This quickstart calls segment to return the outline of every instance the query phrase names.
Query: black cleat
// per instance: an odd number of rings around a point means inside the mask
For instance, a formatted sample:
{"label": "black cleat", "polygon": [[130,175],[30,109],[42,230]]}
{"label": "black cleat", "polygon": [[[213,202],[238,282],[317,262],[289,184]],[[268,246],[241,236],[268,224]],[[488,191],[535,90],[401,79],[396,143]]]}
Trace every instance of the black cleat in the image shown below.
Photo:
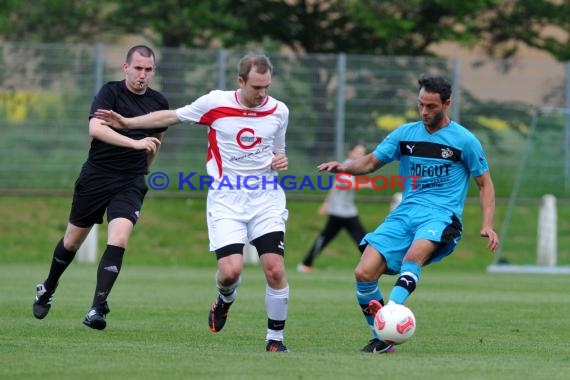
{"label": "black cleat", "polygon": [[42,282],[36,286],[36,296],[33,305],[33,311],[34,317],[38,319],[42,319],[46,317],[49,312],[55,291],[58,285],[52,290],[47,290]]}
{"label": "black cleat", "polygon": [[269,340],[267,343],[266,347],[266,351],[269,352],[289,352],[288,348],[284,345],[282,341],[274,340]]}
{"label": "black cleat", "polygon": [[106,325],[106,321],[105,317],[110,311],[107,302],[106,302],[96,307],[92,307],[87,314],[83,320],[83,324],[93,329],[100,330],[105,329]]}
{"label": "black cleat", "polygon": [[209,313],[208,320],[209,327],[212,332],[219,332],[224,326],[226,322],[229,309],[232,303],[227,303],[222,300],[220,296],[218,296],[212,305]]}
{"label": "black cleat", "polygon": [[361,352],[368,353],[391,353],[395,351],[395,349],[394,345],[390,344],[388,344],[376,338],[370,340],[368,344],[362,348]]}

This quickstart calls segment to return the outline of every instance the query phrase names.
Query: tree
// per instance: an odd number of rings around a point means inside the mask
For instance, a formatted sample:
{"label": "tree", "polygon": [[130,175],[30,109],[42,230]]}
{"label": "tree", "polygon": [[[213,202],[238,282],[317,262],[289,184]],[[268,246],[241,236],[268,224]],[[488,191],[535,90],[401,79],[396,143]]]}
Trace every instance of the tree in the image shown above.
{"label": "tree", "polygon": [[[287,45],[295,51],[312,52],[335,52],[401,55],[427,55],[431,45],[446,41],[454,41],[469,47],[484,46],[489,55],[496,58],[510,58],[522,44],[546,51],[559,60],[569,59],[570,53],[570,2],[566,0],[559,1],[545,0],[473,0],[467,1],[445,0],[324,0],[320,1],[300,0],[272,0],[260,1],[234,0],[225,2],[224,12],[247,22],[239,25],[234,21],[232,25],[241,27],[223,41],[229,44],[243,44],[252,40],[260,41],[262,36],[271,38]],[[557,35],[550,34],[552,30],[558,31]]]}
{"label": "tree", "polygon": [[472,21],[470,32],[473,36],[480,36],[477,42],[473,37],[470,44],[478,43],[484,46],[490,56],[501,58],[512,58],[523,44],[533,48],[547,52],[559,61],[570,60],[570,1],[566,0],[555,1],[549,0],[534,1],[522,0],[509,0],[501,2],[501,6],[485,12],[478,18]]}
{"label": "tree", "polygon": [[[177,0],[150,1],[146,0],[102,0],[95,2],[84,0],[38,0],[29,10],[26,3],[14,0],[0,0],[0,36],[7,40],[93,42],[108,36],[129,33],[143,36],[157,46],[163,47],[162,62],[176,62],[167,48],[194,47],[249,47],[266,44],[271,46],[286,47],[299,55],[306,53],[339,53],[411,56],[430,55],[429,48],[438,42],[451,41],[470,47],[482,46],[489,55],[495,58],[513,58],[522,44],[546,51],[559,60],[570,60],[570,2],[565,0],[335,0],[195,0],[188,2]],[[319,67],[319,80],[311,83],[314,102],[313,107],[315,114],[325,118],[332,114],[333,105],[323,101],[337,74],[320,66],[318,59],[305,64]],[[162,84],[166,95],[182,93],[184,84],[181,80]],[[317,149],[332,140],[332,130],[322,129],[314,140],[318,142]],[[184,65],[180,65],[178,74],[171,67],[171,76],[183,78]],[[330,120],[322,119],[322,125],[330,124]]]}
{"label": "tree", "polygon": [[[446,41],[453,41],[469,47],[482,46],[489,55],[496,58],[512,58],[521,44],[546,50],[560,60],[570,56],[567,32],[557,39],[543,32],[547,26],[568,32],[570,8],[568,1],[554,2],[547,0],[473,0],[469,1],[439,0],[272,0],[257,1],[237,0],[194,0],[190,6],[175,0],[167,0],[157,3],[139,0],[117,3],[112,18],[112,24],[126,32],[141,33],[158,45],[172,47],[227,47],[250,46],[269,42],[286,47],[297,54],[310,53],[339,53],[414,56],[430,55],[429,49],[432,45]],[[318,125],[331,126],[334,105],[323,101],[336,77],[335,70],[326,70],[319,60],[305,60],[308,70],[319,70],[319,80],[311,83],[313,115],[319,115]],[[320,128],[314,138],[313,153],[329,149],[326,144],[333,142],[334,128]],[[182,89],[165,87],[167,92],[177,93]],[[384,97],[392,95],[379,92],[371,96]],[[163,61],[172,61],[165,55]]]}
{"label": "tree", "polygon": [[0,0],[0,39],[15,42],[36,42],[40,43],[59,42],[91,42],[96,38],[100,38],[105,30],[105,20],[106,12],[102,11],[109,0],[92,1],[84,0],[39,0],[32,3],[16,0]]}
{"label": "tree", "polygon": [[566,0],[473,0],[467,1],[445,0],[266,0],[258,1],[236,0],[194,0],[190,2],[175,0],[150,1],[146,0],[101,0],[96,2],[87,0],[38,0],[32,5],[16,0],[0,0],[0,38],[9,41],[63,42],[95,42],[125,33],[135,33],[144,36],[154,44],[165,47],[233,47],[256,43],[269,39],[289,47],[295,52],[322,53],[343,52],[361,54],[427,55],[430,45],[446,41],[454,41],[470,47],[484,46],[489,54],[497,59],[513,57],[521,43],[542,50],[561,60],[570,59],[570,2]]}

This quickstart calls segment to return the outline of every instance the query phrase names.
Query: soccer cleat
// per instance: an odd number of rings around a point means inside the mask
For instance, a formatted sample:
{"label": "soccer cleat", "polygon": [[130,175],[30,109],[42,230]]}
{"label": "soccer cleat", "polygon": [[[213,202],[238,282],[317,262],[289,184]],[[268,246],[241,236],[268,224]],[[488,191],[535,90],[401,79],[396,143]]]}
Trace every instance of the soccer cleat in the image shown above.
{"label": "soccer cleat", "polygon": [[380,310],[382,308],[382,304],[379,301],[375,300],[371,300],[368,305],[368,309],[369,315],[375,316]]}
{"label": "soccer cleat", "polygon": [[390,344],[388,344],[376,338],[372,338],[367,345],[362,348],[361,352],[368,353],[391,353],[395,351],[395,349],[394,345]]}
{"label": "soccer cleat", "polygon": [[218,296],[212,305],[209,313],[208,320],[209,327],[212,332],[219,332],[224,326],[226,322],[229,309],[232,303],[227,303],[223,301],[219,295]]}
{"label": "soccer cleat", "polygon": [[296,266],[297,272],[304,273],[311,273],[312,271],[312,267],[310,266],[305,265],[301,263]]}
{"label": "soccer cleat", "polygon": [[87,314],[83,320],[83,324],[93,329],[99,330],[103,330],[106,326],[106,322],[105,317],[110,311],[107,302],[102,303],[99,307],[92,307]]}
{"label": "soccer cleat", "polygon": [[284,345],[282,341],[274,340],[269,340],[267,343],[266,347],[266,351],[269,352],[289,352],[288,348]]}
{"label": "soccer cleat", "polygon": [[46,317],[51,307],[51,303],[57,286],[51,291],[45,288],[44,284],[42,282],[36,286],[36,296],[33,305],[33,311],[34,317],[38,319],[42,319]]}

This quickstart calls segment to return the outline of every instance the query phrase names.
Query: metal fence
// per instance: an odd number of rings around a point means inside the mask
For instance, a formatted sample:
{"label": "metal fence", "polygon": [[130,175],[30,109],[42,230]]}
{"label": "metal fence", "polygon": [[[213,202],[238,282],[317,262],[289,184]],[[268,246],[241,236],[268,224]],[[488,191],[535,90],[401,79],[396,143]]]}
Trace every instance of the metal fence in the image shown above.
{"label": "metal fence", "polygon": [[[539,60],[509,61],[445,59],[441,58],[331,54],[290,54],[268,53],[275,67],[271,93],[290,107],[290,119],[287,141],[291,175],[314,174],[315,167],[320,161],[343,158],[348,144],[355,140],[364,141],[370,150],[391,130],[403,122],[417,119],[417,78],[424,73],[442,74],[453,82],[452,117],[474,132],[483,142],[492,166],[499,196],[508,196],[525,146],[524,141],[535,109],[541,107],[570,107],[570,64]],[[122,66],[128,46],[48,44],[4,44],[0,48],[0,118],[3,140],[0,152],[0,189],[6,191],[71,191],[80,167],[86,158],[90,140],[88,133],[88,114],[92,97],[104,82],[123,78]],[[245,51],[156,48],[158,70],[152,86],[166,94],[172,108],[184,105],[212,89],[232,89],[237,87],[236,65]],[[206,144],[206,127],[183,124],[169,129],[154,169],[170,173],[204,171]]]}

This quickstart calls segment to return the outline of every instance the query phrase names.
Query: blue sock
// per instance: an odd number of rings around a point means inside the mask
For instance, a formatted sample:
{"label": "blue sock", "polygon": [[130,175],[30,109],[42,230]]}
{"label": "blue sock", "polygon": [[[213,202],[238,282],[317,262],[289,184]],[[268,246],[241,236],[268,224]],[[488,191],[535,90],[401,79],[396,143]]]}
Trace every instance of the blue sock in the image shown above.
{"label": "blue sock", "polygon": [[378,338],[375,333],[373,328],[374,322],[374,316],[369,315],[368,309],[368,305],[371,300],[377,300],[383,305],[383,297],[379,287],[377,281],[370,282],[366,282],[356,281],[356,297],[358,302],[365,317],[367,323],[371,329],[374,338]]}
{"label": "blue sock", "polygon": [[394,286],[390,295],[390,300],[398,304],[404,304],[408,297],[415,289],[420,278],[421,272],[421,266],[414,262],[409,261],[402,264],[399,277]]}

